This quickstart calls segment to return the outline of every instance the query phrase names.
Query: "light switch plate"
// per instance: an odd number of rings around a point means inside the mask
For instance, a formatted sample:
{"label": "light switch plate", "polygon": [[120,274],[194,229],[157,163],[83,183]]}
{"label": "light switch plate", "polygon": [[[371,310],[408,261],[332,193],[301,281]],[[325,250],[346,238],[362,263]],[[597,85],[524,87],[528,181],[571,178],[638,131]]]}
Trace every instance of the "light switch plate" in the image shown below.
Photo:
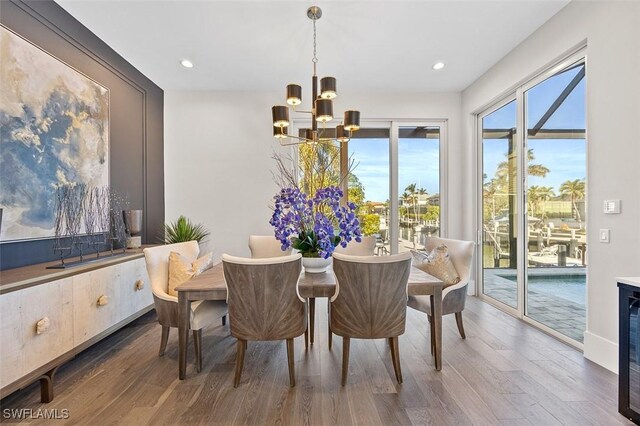
{"label": "light switch plate", "polygon": [[604,213],[607,214],[619,214],[621,210],[620,208],[621,204],[621,200],[605,200],[604,203]]}
{"label": "light switch plate", "polygon": [[609,243],[610,241],[610,230],[608,229],[600,229],[599,234],[599,241],[602,243]]}

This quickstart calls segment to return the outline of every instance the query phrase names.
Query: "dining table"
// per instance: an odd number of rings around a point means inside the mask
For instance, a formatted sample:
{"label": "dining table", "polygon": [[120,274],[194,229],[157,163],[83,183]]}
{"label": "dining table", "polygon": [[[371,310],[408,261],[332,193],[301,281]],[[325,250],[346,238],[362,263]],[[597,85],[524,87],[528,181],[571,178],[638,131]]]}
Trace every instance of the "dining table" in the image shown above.
{"label": "dining table", "polygon": [[[193,301],[206,300],[227,300],[227,290],[222,263],[218,263],[203,273],[177,286],[178,300],[179,358],[179,380],[186,379],[187,352],[188,336],[190,326],[190,305]],[[436,370],[441,370],[442,358],[442,294],[444,282],[417,268],[412,266],[408,282],[407,292],[409,296],[431,296],[432,318],[434,329],[433,337],[435,342],[434,355]],[[319,297],[332,297],[336,289],[336,278],[330,267],[326,272],[318,273],[305,272],[303,268],[298,284],[298,291],[300,296],[311,301]],[[313,325],[315,316],[314,302],[311,302],[309,312],[310,316],[309,323],[311,329]]]}

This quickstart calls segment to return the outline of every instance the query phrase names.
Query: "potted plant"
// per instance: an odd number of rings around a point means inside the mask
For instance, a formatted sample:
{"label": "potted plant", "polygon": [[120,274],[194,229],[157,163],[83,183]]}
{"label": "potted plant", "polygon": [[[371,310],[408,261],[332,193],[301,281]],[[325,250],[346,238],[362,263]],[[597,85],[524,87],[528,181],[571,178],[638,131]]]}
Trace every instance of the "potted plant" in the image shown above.
{"label": "potted plant", "polygon": [[331,256],[335,248],[339,244],[346,248],[347,243],[353,239],[360,242],[362,236],[359,222],[355,214],[356,206],[352,203],[347,203],[346,207],[340,205],[343,194],[339,187],[333,186],[319,188],[312,198],[295,186],[282,188],[279,193],[274,196],[274,207],[270,223],[274,228],[276,238],[281,242],[283,251],[292,247],[301,253],[303,257],[303,264],[307,272],[324,272],[331,263]]}
{"label": "potted plant", "polygon": [[182,242],[192,241],[194,240],[201,244],[210,233],[202,224],[194,224],[182,214],[177,221],[166,223],[162,226],[161,235],[161,240],[166,244],[172,244]]}

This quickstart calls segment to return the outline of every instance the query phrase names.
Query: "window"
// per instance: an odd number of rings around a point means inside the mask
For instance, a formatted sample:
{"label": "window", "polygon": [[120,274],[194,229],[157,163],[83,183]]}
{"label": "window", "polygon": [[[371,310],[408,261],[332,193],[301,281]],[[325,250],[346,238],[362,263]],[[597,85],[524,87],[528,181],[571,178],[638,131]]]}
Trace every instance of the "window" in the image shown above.
{"label": "window", "polygon": [[[300,146],[298,155],[301,172],[301,182],[305,190],[305,175],[309,176],[313,168],[330,170],[321,184],[325,186],[331,184],[336,185],[340,180],[340,150],[346,148],[352,167],[348,182],[348,199],[356,204],[364,235],[375,235],[378,241],[376,253],[380,255],[424,248],[425,237],[441,235],[442,219],[441,204],[443,161],[442,150],[446,121],[405,122],[401,121],[363,123],[363,127],[355,133],[349,142],[337,145]],[[310,160],[316,158],[315,163]]]}

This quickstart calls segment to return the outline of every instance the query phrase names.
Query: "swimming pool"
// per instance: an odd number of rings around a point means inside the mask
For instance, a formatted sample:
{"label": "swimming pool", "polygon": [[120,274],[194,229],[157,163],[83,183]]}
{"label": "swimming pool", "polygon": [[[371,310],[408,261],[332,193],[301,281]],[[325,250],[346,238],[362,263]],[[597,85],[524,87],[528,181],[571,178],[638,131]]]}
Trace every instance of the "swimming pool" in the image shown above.
{"label": "swimming pool", "polygon": [[[549,274],[539,275],[529,275],[528,280],[528,289],[530,293],[537,293],[564,299],[570,302],[582,305],[586,305],[586,275],[582,274]],[[513,275],[500,275],[501,277],[509,280],[515,283],[518,279]]]}

